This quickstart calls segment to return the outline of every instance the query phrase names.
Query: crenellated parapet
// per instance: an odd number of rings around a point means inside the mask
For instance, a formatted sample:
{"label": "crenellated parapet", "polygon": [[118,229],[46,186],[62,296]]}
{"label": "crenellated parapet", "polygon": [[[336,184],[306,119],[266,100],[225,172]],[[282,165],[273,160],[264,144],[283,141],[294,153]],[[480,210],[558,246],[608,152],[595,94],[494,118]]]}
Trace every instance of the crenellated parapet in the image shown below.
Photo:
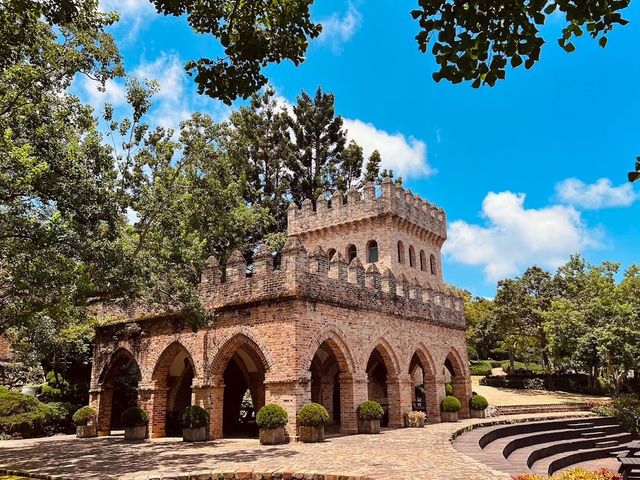
{"label": "crenellated parapet", "polygon": [[289,207],[288,214],[288,235],[296,235],[339,226],[375,218],[388,216],[407,228],[411,228],[421,231],[424,237],[431,237],[437,245],[442,245],[446,239],[446,215],[444,210],[397,184],[387,177],[383,182],[380,189],[380,195],[376,195],[375,186],[370,182],[365,185],[362,193],[352,187],[345,196],[341,191],[336,192],[329,202],[322,194],[316,201],[315,210],[311,199],[305,199],[300,210],[293,202]]}
{"label": "crenellated parapet", "polygon": [[[397,279],[387,267],[382,272],[372,263],[366,270],[358,257],[347,263],[342,255],[338,253],[329,261],[325,252],[319,247],[309,254],[296,236],[292,236],[283,250],[281,268],[275,271],[272,253],[262,245],[254,254],[254,264],[249,270],[242,253],[235,251],[226,263],[226,275],[222,276],[222,268],[217,260],[212,257],[208,260],[201,279],[200,289],[207,308],[214,311],[222,309],[242,307],[244,305],[293,299],[325,303],[351,309],[377,311],[397,316],[458,329],[465,329],[464,303],[459,294],[447,288],[432,288],[416,279],[407,279],[403,273]],[[133,306],[126,310],[105,306],[98,314],[102,317],[111,317],[115,320],[136,319],[165,316],[176,312],[150,311],[141,306]]]}

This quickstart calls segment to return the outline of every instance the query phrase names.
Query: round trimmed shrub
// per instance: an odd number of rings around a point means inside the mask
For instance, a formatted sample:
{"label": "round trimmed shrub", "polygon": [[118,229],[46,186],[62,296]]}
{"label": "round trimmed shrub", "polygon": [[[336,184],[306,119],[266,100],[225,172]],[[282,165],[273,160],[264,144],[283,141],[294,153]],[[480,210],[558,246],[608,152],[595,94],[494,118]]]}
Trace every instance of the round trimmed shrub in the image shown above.
{"label": "round trimmed shrub", "polygon": [[77,410],[73,416],[73,421],[76,426],[86,426],[90,423],[94,423],[97,416],[97,412],[92,408],[88,406],[86,406]]}
{"label": "round trimmed shrub", "polygon": [[359,406],[358,411],[358,418],[362,420],[381,420],[384,415],[384,411],[380,404],[374,401],[365,401]]}
{"label": "round trimmed shrub", "polygon": [[143,410],[137,406],[133,406],[125,410],[121,415],[121,423],[124,428],[142,427],[148,425],[148,414]]}
{"label": "round trimmed shrub", "polygon": [[269,404],[262,407],[257,413],[256,420],[258,427],[264,430],[270,430],[284,427],[288,421],[288,414],[283,408],[275,404]]}
{"label": "round trimmed shrub", "polygon": [[206,427],[209,422],[209,416],[208,412],[201,407],[197,406],[187,406],[183,411],[181,415],[181,424],[183,428],[197,428]]}
{"label": "round trimmed shrub", "polygon": [[329,423],[329,415],[326,409],[322,405],[315,403],[309,403],[302,408],[298,414],[297,420],[300,426],[321,427]]}
{"label": "round trimmed shrub", "polygon": [[458,399],[452,396],[447,396],[443,399],[442,404],[442,410],[446,412],[457,412],[461,409],[461,405]]}
{"label": "round trimmed shrub", "polygon": [[484,397],[480,395],[473,395],[470,400],[470,405],[471,409],[476,410],[485,410],[488,406],[488,402],[485,397]]}
{"label": "round trimmed shrub", "polygon": [[447,383],[445,385],[446,395],[449,396],[453,396],[453,388],[451,384]]}

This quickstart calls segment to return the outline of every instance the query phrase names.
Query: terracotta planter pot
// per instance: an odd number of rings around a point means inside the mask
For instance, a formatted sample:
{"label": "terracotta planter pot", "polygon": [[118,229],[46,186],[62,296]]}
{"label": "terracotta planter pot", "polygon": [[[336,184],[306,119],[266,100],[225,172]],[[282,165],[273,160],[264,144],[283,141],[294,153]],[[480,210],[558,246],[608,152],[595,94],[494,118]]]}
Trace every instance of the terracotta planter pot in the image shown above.
{"label": "terracotta planter pot", "polygon": [[411,428],[420,428],[424,427],[425,423],[425,419],[419,418],[413,418],[407,417],[407,426]]}
{"label": "terracotta planter pot", "polygon": [[358,419],[358,432],[364,434],[378,434],[380,431],[380,420],[366,420]]}
{"label": "terracotta planter pot", "polygon": [[139,427],[131,427],[125,428],[125,439],[130,440],[138,440],[145,439],[147,435],[147,426],[141,426]]}
{"label": "terracotta planter pot", "polygon": [[200,427],[198,428],[183,428],[182,433],[183,431],[183,441],[188,442],[202,442],[207,440],[207,427]]}
{"label": "terracotta planter pot", "polygon": [[485,410],[476,410],[472,409],[470,410],[471,416],[471,418],[484,418],[486,417],[486,413]]}
{"label": "terracotta planter pot", "polygon": [[458,412],[452,412],[442,411],[441,413],[441,417],[443,422],[457,422],[458,420]]}
{"label": "terracotta planter pot", "polygon": [[271,445],[282,444],[286,442],[285,430],[284,427],[272,429],[259,429],[259,439],[261,444],[267,445]]}
{"label": "terracotta planter pot", "polygon": [[299,426],[299,437],[301,442],[308,443],[322,442],[324,439],[324,426],[319,427],[303,426]]}
{"label": "terracotta planter pot", "polygon": [[96,425],[92,425],[80,426],[79,424],[76,428],[76,437],[79,438],[88,438],[97,437],[97,427]]}

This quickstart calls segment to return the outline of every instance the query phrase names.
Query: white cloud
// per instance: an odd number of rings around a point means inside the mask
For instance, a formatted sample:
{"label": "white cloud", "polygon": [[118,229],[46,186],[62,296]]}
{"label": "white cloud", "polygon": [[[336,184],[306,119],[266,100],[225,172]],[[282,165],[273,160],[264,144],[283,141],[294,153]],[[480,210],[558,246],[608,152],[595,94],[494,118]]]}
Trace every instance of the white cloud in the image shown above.
{"label": "white cloud", "polygon": [[112,11],[117,11],[120,15],[119,24],[124,26],[128,29],[127,40],[131,41],[135,38],[144,21],[148,21],[151,16],[156,15],[156,11],[152,3],[148,0],[99,0],[99,8],[103,11],[107,12]]}
{"label": "white cloud", "polygon": [[125,91],[123,84],[111,79],[106,82],[104,91],[99,90],[100,83],[85,76],[78,76],[77,80],[79,88],[88,103],[96,110],[102,110],[105,102],[110,103],[116,107],[126,104]]}
{"label": "white cloud", "polygon": [[343,44],[349,41],[360,27],[362,20],[362,15],[350,1],[348,9],[341,17],[339,12],[335,12],[328,18],[318,20],[322,25],[322,32],[318,40],[321,43],[330,43],[333,51],[337,53],[341,52]]}
{"label": "white cloud", "polygon": [[494,281],[519,273],[523,269],[533,264],[538,264],[548,268],[554,268],[567,261],[570,254],[589,247],[598,247],[600,234],[597,230],[588,229],[582,220],[580,213],[570,206],[554,205],[538,209],[524,209],[525,194],[517,194],[510,192],[489,192],[483,201],[482,214],[485,219],[485,225],[474,225],[461,220],[451,222],[449,226],[449,237],[443,250],[450,259],[463,264],[483,266],[487,280]]}
{"label": "white cloud", "polygon": [[586,209],[596,209],[612,207],[628,207],[640,196],[634,190],[633,185],[629,183],[624,183],[614,188],[611,180],[606,178],[602,178],[598,180],[593,184],[586,184],[580,180],[575,178],[569,178],[557,184],[555,188],[557,197],[561,202]]}
{"label": "white cloud", "polygon": [[371,123],[366,123],[360,120],[343,119],[349,140],[354,140],[363,147],[365,158],[365,163],[370,154],[376,149],[380,152],[382,160],[382,168],[393,169],[395,177],[402,176],[405,180],[408,176],[412,178],[429,176],[437,172],[428,163],[426,143],[413,137],[406,137],[400,133],[391,134],[377,128]]}

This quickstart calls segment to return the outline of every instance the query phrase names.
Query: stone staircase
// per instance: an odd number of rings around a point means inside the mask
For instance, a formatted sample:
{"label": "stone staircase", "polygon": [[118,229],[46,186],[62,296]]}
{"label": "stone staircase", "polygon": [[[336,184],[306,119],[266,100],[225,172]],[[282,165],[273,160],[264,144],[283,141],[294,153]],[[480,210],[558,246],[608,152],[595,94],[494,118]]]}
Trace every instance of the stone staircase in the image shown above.
{"label": "stone staircase", "polygon": [[611,457],[623,452],[626,444],[633,440],[632,434],[623,431],[614,418],[589,416],[584,418],[570,418],[502,425],[476,429],[459,437],[455,445],[458,450],[486,464],[495,469],[515,475],[531,473],[546,476],[575,464],[605,458],[611,464]]}

